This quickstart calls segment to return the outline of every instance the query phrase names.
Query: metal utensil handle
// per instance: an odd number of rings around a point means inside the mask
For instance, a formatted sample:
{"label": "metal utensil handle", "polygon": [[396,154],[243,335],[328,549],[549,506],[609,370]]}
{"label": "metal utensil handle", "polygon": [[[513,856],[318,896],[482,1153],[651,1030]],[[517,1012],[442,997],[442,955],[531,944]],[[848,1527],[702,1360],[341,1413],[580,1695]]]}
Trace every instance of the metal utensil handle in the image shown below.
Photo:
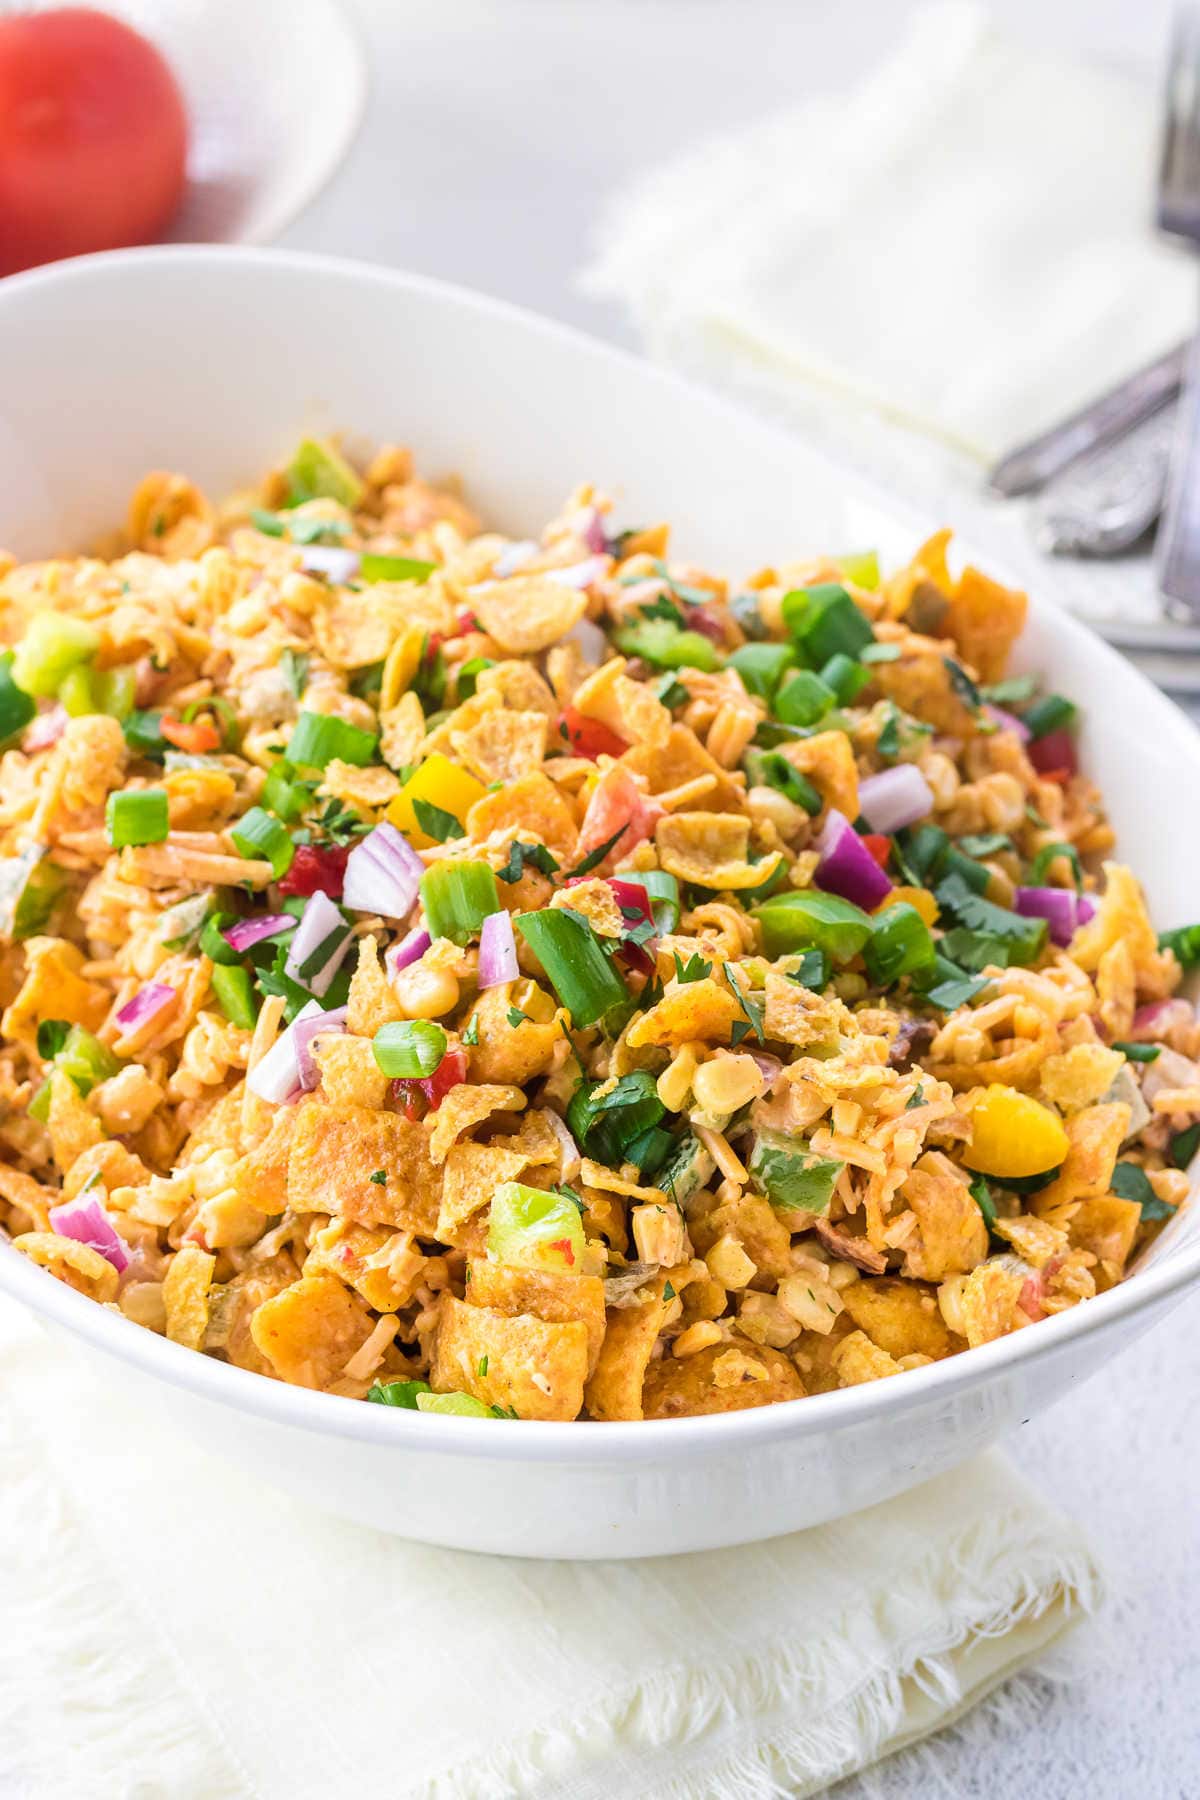
{"label": "metal utensil handle", "polygon": [[1200,623],[1200,351],[1193,351],[1179,406],[1164,520],[1158,536],[1155,559],[1158,579],[1167,615],[1178,622]]}
{"label": "metal utensil handle", "polygon": [[1081,455],[1117,437],[1145,419],[1172,398],[1179,389],[1185,373],[1190,347],[1184,342],[1137,371],[1055,427],[1009,453],[989,471],[988,486],[1009,498],[1036,490]]}

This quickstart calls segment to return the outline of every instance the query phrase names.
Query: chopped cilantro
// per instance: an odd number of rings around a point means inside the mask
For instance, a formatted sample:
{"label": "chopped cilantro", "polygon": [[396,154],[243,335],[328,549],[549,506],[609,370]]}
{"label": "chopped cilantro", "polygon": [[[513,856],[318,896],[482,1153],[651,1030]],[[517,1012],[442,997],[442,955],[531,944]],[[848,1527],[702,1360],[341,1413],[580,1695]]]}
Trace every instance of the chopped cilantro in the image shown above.
{"label": "chopped cilantro", "polygon": [[1176,1208],[1158,1198],[1145,1170],[1133,1162],[1117,1162],[1111,1178],[1111,1191],[1123,1199],[1137,1203],[1140,1207],[1143,1221],[1155,1221],[1174,1217]]}
{"label": "chopped cilantro", "polygon": [[383,1186],[387,1185],[388,1176],[386,1170],[380,1169],[375,1171],[370,1175],[369,1180],[372,1184]]}
{"label": "chopped cilantro", "polygon": [[674,952],[674,961],[677,979],[682,983],[690,983],[704,979],[711,974],[712,964],[694,951],[685,964],[678,952]]}
{"label": "chopped cilantro", "polygon": [[528,1020],[528,1015],[518,1008],[510,1005],[506,1012],[506,1018],[509,1025],[515,1029]]}
{"label": "chopped cilantro", "polygon": [[722,965],[729,985],[740,1007],[743,1017],[734,1023],[731,1032],[731,1043],[735,1048],[752,1030],[760,1044],[766,1043],[763,1025],[763,1002],[752,999],[741,987],[730,964],[726,962]]}
{"label": "chopped cilantro", "polygon": [[426,800],[415,798],[412,803],[417,824],[424,834],[440,843],[463,837],[465,833],[463,826],[454,814]]}
{"label": "chopped cilantro", "polygon": [[1170,1150],[1171,1160],[1177,1169],[1187,1170],[1200,1147],[1200,1123],[1196,1123],[1177,1134],[1171,1139]]}
{"label": "chopped cilantro", "polygon": [[976,714],[980,710],[981,698],[978,687],[962,666],[954,658],[944,657],[943,662],[955,693],[969,711]]}
{"label": "chopped cilantro", "polygon": [[463,1044],[473,1047],[477,1046],[479,1042],[479,1020],[478,1011],[473,1011],[467,1025],[460,1036]]}
{"label": "chopped cilantro", "polygon": [[510,847],[508,858],[503,867],[497,871],[499,879],[513,884],[520,879],[526,867],[530,865],[545,876],[552,877],[559,869],[559,863],[547,847],[541,844],[514,840]]}
{"label": "chopped cilantro", "polygon": [[909,1098],[906,1104],[905,1110],[912,1110],[921,1106],[925,1103],[923,1085],[919,1083],[913,1093]]}
{"label": "chopped cilantro", "polygon": [[664,1284],[662,1299],[668,1301],[673,1300],[676,1296],[676,1290],[668,1279]]}
{"label": "chopped cilantro", "polygon": [[978,1176],[970,1184],[969,1190],[976,1203],[989,1231],[995,1226],[997,1215],[988,1184],[983,1176]]}
{"label": "chopped cilantro", "polygon": [[603,862],[614,848],[627,829],[627,824],[623,824],[607,841],[593,849],[579,864],[567,872],[569,877],[578,877],[586,874]]}

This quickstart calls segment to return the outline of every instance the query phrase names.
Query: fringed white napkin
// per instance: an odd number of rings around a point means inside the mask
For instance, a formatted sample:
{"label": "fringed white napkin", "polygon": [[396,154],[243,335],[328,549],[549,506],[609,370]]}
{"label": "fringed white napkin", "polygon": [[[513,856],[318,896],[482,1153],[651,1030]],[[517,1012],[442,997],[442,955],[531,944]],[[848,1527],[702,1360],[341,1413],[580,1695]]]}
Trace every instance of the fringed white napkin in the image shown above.
{"label": "fringed white napkin", "polygon": [[1081,1537],[993,1456],[867,1513],[805,1534],[731,1551],[638,1563],[539,1564],[427,1549],[335,1521],[227,1469],[105,1387],[105,1368],[0,1303],[0,1460],[5,1528],[0,1537],[0,1722],[4,1775],[16,1793],[178,1800],[318,1800],[359,1793],[399,1800],[702,1800],[808,1795],[945,1725],[1049,1645],[1100,1601],[1100,1577]]}
{"label": "fringed white napkin", "polygon": [[719,378],[756,380],[817,413],[831,401],[860,403],[985,462],[1053,422],[1192,331],[1197,310],[1193,263],[1152,231],[1158,100],[1153,90],[1110,68],[1062,61],[1001,38],[974,4],[930,5],[915,15],[902,48],[850,93],[816,95],[747,129],[685,148],[675,162],[641,177],[609,206],[586,287],[626,303],[652,354]]}

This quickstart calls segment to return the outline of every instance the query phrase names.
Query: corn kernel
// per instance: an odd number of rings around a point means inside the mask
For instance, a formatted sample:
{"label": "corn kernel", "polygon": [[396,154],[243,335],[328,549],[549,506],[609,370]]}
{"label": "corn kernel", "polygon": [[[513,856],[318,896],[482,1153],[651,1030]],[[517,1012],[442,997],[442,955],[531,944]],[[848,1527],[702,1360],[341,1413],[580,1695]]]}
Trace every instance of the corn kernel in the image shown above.
{"label": "corn kernel", "polygon": [[725,1234],[712,1245],[705,1258],[710,1275],[725,1288],[738,1292],[747,1287],[758,1270],[737,1239],[729,1234]]}

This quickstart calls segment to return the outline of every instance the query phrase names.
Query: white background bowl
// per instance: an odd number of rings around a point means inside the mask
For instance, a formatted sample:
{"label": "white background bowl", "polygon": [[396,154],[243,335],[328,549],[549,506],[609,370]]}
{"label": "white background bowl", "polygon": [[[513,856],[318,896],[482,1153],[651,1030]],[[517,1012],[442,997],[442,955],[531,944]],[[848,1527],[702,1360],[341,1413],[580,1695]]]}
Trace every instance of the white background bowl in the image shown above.
{"label": "white background bowl", "polygon": [[[887,561],[905,558],[929,527],[791,439],[632,359],[496,303],[387,271],[273,253],[176,249],[85,259],[10,280],[0,287],[0,543],[27,557],[84,545],[122,516],[130,489],[147,466],[179,468],[215,494],[249,481],[308,429],[411,442],[426,473],[459,470],[490,521],[518,535],[538,528],[576,480],[591,479],[617,494],[623,523],[671,518],[677,552],[732,576],[807,551],[878,547]],[[541,1556],[638,1556],[730,1544],[795,1529],[882,1499],[959,1462],[1090,1374],[1166,1312],[1200,1276],[1200,1218],[1183,1214],[1129,1283],[1037,1328],[889,1382],[723,1417],[627,1425],[512,1424],[422,1417],[291,1389],[183,1350],[101,1310],[0,1245],[0,1286],[77,1334],[206,1442],[279,1484],[362,1522],[442,1545]],[[1200,739],[1172,706],[1108,648],[1044,601],[1036,602],[1020,657],[1084,707],[1083,760],[1105,789],[1125,854],[1143,877],[1159,924],[1184,923],[1200,897],[1200,841],[1168,821],[1200,776]]]}

